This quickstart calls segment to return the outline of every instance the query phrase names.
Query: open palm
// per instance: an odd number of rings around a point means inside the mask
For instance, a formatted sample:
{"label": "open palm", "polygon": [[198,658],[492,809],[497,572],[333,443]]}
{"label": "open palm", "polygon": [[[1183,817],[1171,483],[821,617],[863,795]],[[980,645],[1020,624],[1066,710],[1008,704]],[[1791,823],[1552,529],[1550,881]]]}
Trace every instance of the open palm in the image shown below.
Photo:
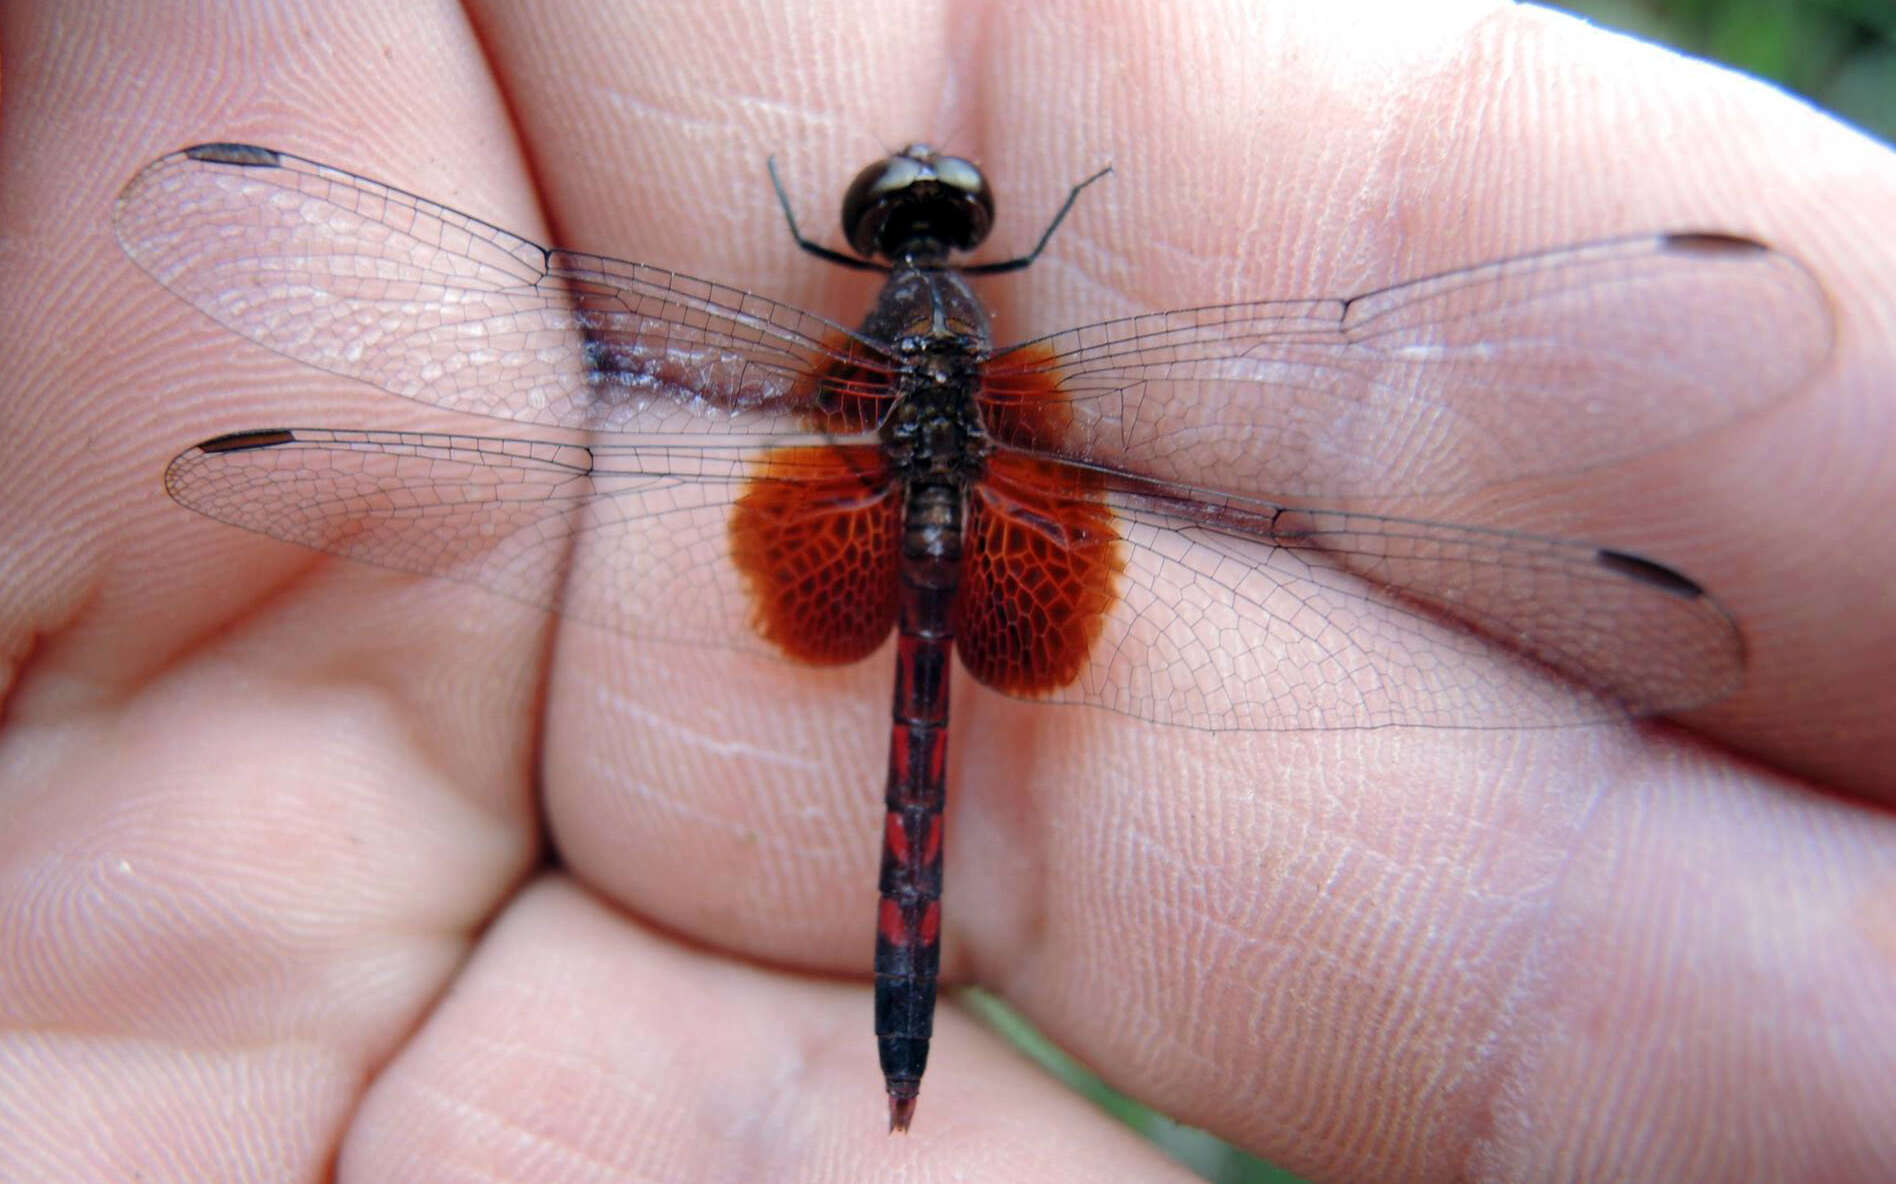
{"label": "open palm", "polygon": [[[1165,1178],[1175,1172],[950,1012],[912,1139],[884,1140],[864,980],[887,720],[886,665],[811,673],[724,652],[657,651],[462,587],[347,565],[195,520],[164,499],[157,474],[181,447],[233,427],[450,422],[238,342],[135,271],[110,234],[111,195],[144,161],[198,139],[248,139],[355,166],[540,238],[664,264],[851,320],[865,283],[795,254],[760,176],[771,150],[808,208],[885,143],[927,135],[988,162],[1017,242],[1074,179],[1110,157],[1113,188],[1034,270],[991,287],[1009,340],[1107,315],[1244,297],[1347,290],[1521,249],[1670,225],[1755,233],[1808,262],[1836,301],[1837,349],[1808,392],[1716,435],[1598,477],[1543,482],[1472,510],[1664,555],[1717,591],[1745,629],[1748,685],[1689,725],[1211,735],[958,692],[946,969],[994,987],[1122,1088],[1316,1177],[1677,1178],[1715,1147],[1728,1177],[1875,1178],[1896,1151],[1874,1118],[1896,1059],[1890,938],[1891,798],[1891,542],[1874,532],[1890,355],[1865,212],[1890,205],[1889,156],[1748,85],[1540,16],[1366,31],[1327,14],[1284,26],[1130,27],[1098,12],[972,30],[907,9],[844,25],[809,14],[766,22],[699,6],[674,18],[500,9],[459,28],[326,8],[332,26],[136,25],[136,6],[83,34],[22,9],[0,35],[9,90],[4,509],[11,678],[0,755],[8,822],[1,907],[12,1114],[0,1175],[55,1179],[457,1178],[858,1179],[937,1159],[977,1178]],[[139,86],[81,91],[54,84],[62,47]],[[1637,77],[1639,104],[1603,101]]]}

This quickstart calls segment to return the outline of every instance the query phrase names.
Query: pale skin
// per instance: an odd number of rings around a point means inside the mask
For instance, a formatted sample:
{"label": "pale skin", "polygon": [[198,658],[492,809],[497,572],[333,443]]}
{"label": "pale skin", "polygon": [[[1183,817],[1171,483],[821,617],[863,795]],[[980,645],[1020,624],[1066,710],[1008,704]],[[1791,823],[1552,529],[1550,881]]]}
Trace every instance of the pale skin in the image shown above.
{"label": "pale skin", "polygon": [[247,344],[172,298],[123,257],[109,229],[112,195],[146,160],[206,138],[262,142],[385,179],[521,232],[678,269],[853,320],[866,282],[795,252],[762,172],[775,151],[806,232],[832,243],[835,194],[869,158],[918,137],[983,160],[1002,197],[992,258],[1027,245],[1073,181],[1111,162],[1033,270],[990,282],[1003,338],[1208,300],[1349,290],[1497,254],[1633,230],[1704,226],[1755,235],[1806,262],[1831,295],[1839,334],[1831,359],[1802,393],[1725,431],[1588,481],[1549,482],[1565,531],[1660,555],[1713,589],[1746,630],[1750,676],[1733,700],[1678,721],[1527,733],[1202,734],[955,687],[944,966],[993,989],[1127,1093],[1315,1179],[1887,1178],[1896,1148],[1886,1109],[1896,1066],[1896,689],[1890,324],[1896,170],[1888,152],[1761,88],[1536,12],[1473,4],[1276,7],[1267,26],[1223,12],[1122,10],[724,14],[715,2],[659,18],[518,5],[397,17],[339,2],[250,20],[17,5],[5,12],[0,521],[5,666],[0,840],[0,1179],[875,1179],[1183,1179],[1183,1174],[946,1005],[912,1134],[886,1138],[866,985],[889,675],[886,658],[820,675],[718,652],[673,657],[458,586],[367,571],[198,519],[164,498],[163,462],[196,439],[244,427],[440,422]]}

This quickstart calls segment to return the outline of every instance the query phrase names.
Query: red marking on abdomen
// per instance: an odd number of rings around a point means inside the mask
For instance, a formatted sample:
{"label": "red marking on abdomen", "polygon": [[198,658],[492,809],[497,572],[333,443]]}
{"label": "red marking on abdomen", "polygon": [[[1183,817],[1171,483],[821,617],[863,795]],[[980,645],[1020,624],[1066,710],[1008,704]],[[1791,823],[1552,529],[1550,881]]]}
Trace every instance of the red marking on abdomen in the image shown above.
{"label": "red marking on abdomen", "polygon": [[885,852],[888,859],[898,864],[907,865],[910,861],[912,852],[907,840],[906,831],[902,824],[902,815],[892,811],[885,816]]}
{"label": "red marking on abdomen", "polygon": [[899,903],[891,898],[884,898],[879,902],[878,919],[878,933],[882,940],[891,946],[906,947],[911,944],[907,920]]}
{"label": "red marking on abdomen", "polygon": [[927,867],[938,863],[941,857],[943,830],[942,818],[939,813],[927,815],[921,849],[921,866]]}
{"label": "red marking on abdomen", "polygon": [[919,941],[922,946],[932,946],[939,941],[941,912],[939,901],[929,900],[924,908],[919,924]]}

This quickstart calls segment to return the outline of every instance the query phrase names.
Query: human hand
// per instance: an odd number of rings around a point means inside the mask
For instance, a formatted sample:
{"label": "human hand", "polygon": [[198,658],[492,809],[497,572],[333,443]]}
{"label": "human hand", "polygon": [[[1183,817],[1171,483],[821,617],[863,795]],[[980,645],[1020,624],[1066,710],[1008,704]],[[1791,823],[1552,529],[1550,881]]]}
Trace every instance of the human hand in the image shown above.
{"label": "human hand", "polygon": [[10,808],[4,919],[16,1126],[0,1165],[27,1178],[154,1178],[437,1177],[861,1178],[936,1159],[978,1177],[1161,1179],[1173,1171],[947,1009],[914,1136],[883,1140],[865,983],[888,673],[883,662],[817,676],[712,654],[682,665],[467,589],[350,568],[188,517],[160,494],[163,461],[193,440],[247,425],[377,422],[390,401],[237,342],[127,264],[110,234],[111,195],[147,159],[202,138],[249,139],[351,166],[524,232],[726,280],[848,319],[864,283],[798,257],[776,218],[759,160],[776,150],[812,233],[838,179],[886,146],[923,135],[986,161],[1003,198],[999,254],[1101,159],[1118,169],[1033,270],[994,287],[1013,338],[1121,312],[1328,290],[1622,230],[1701,225],[1756,234],[1810,263],[1838,303],[1838,349],[1807,393],[1599,487],[1557,486],[1585,535],[1663,552],[1733,608],[1753,649],[1747,690],[1680,729],[1659,725],[1500,735],[1431,731],[1208,736],[957,690],[947,909],[950,973],[990,984],[1116,1083],[1167,1111],[1324,1179],[1492,1175],[1677,1178],[1716,1154],[1731,1176],[1849,1177],[1891,1150],[1875,1119],[1891,1063],[1887,815],[1821,787],[1887,803],[1891,709],[1884,409],[1888,155],[1748,86],[1542,15],[1408,7],[1255,26],[1196,17],[1163,27],[1031,14],[979,44],[915,11],[755,22],[715,13],[482,12],[478,39],[432,19],[335,6],[245,25],[18,11],[0,37],[10,95],[5,506],[14,678],[0,754]]}

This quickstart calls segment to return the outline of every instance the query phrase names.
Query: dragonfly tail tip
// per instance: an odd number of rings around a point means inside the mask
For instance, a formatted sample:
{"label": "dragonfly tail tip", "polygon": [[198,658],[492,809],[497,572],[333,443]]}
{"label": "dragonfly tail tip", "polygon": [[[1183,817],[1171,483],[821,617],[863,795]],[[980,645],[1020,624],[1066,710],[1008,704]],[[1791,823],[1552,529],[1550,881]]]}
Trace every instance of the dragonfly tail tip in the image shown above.
{"label": "dragonfly tail tip", "polygon": [[917,1100],[913,1094],[904,1097],[891,1094],[889,1099],[890,1133],[907,1133]]}

